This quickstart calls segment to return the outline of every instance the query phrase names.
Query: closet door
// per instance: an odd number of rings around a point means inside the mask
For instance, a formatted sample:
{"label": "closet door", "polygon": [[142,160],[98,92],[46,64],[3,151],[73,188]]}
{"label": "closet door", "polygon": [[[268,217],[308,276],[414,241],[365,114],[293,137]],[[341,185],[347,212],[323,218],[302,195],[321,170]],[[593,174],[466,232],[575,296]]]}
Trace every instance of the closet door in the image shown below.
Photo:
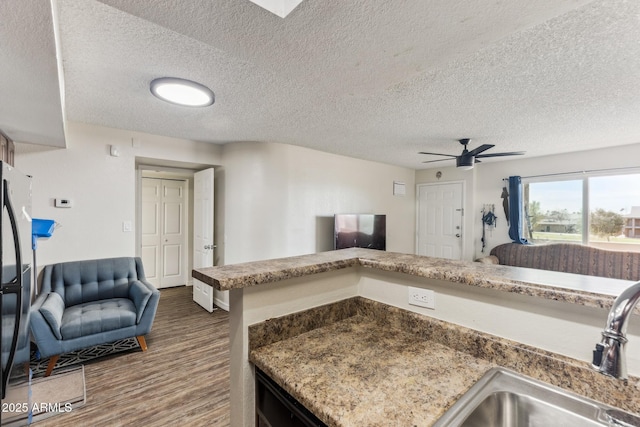
{"label": "closet door", "polygon": [[186,227],[186,181],[149,178],[142,178],[142,206],[141,210],[142,228],[141,240],[142,244],[141,254],[147,278],[157,288],[185,285],[187,280],[186,253],[187,232]]}

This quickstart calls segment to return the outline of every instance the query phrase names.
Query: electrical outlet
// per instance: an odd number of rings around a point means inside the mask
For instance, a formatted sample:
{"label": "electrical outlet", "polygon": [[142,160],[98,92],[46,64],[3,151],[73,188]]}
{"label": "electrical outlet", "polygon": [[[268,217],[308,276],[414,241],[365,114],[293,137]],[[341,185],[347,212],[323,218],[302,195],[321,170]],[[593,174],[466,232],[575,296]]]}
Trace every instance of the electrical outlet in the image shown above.
{"label": "electrical outlet", "polygon": [[435,292],[432,290],[425,289],[413,287],[408,287],[408,304],[433,309],[435,309]]}

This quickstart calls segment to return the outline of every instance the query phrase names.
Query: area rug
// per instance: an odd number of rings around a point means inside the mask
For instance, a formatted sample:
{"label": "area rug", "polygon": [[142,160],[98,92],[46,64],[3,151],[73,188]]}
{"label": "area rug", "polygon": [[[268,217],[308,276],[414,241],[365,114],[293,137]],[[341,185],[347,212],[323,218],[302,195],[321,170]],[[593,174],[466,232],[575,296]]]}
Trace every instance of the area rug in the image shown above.
{"label": "area rug", "polygon": [[56,372],[48,377],[37,378],[31,380],[31,398],[26,398],[29,394],[29,384],[26,378],[13,386],[10,392],[2,402],[3,407],[2,418],[3,426],[23,426],[33,422],[57,415],[71,412],[84,405],[86,401],[86,394],[84,374],[84,367],[81,365],[76,367]]}
{"label": "area rug", "polygon": [[[53,372],[55,373],[58,369],[80,364],[96,358],[134,349],[139,349],[139,344],[135,338],[129,338],[109,343],[100,345],[61,355],[56,364]],[[30,364],[34,376],[41,376],[46,370],[49,359],[47,358],[40,359],[36,351],[32,352]]]}

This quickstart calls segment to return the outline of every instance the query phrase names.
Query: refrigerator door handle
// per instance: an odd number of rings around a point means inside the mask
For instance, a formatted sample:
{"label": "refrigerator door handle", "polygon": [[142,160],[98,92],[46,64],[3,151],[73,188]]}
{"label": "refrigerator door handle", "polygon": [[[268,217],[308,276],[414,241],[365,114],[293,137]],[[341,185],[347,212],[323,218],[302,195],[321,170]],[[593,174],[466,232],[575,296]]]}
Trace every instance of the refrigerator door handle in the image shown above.
{"label": "refrigerator door handle", "polygon": [[27,211],[26,206],[22,206],[22,214],[25,219],[29,222],[32,222],[33,220],[32,218]]}
{"label": "refrigerator door handle", "polygon": [[8,181],[3,179],[4,201],[4,207],[7,211],[11,225],[14,242],[16,259],[16,277],[12,279],[10,283],[2,284],[2,288],[0,292],[3,297],[7,294],[15,293],[17,300],[15,315],[15,320],[10,352],[8,357],[6,366],[2,370],[2,398],[4,398],[11,369],[17,345],[20,323],[22,312],[22,300],[23,272],[22,257],[17,223],[14,210],[11,204]]}

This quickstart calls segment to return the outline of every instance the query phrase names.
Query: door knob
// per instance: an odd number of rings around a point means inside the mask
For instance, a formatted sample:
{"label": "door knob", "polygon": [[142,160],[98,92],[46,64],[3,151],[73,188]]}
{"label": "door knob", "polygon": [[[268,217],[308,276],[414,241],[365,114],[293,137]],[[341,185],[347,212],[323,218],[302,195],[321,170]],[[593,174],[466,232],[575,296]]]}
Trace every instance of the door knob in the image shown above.
{"label": "door knob", "polygon": [[459,238],[462,236],[460,234],[456,234],[455,237]]}

